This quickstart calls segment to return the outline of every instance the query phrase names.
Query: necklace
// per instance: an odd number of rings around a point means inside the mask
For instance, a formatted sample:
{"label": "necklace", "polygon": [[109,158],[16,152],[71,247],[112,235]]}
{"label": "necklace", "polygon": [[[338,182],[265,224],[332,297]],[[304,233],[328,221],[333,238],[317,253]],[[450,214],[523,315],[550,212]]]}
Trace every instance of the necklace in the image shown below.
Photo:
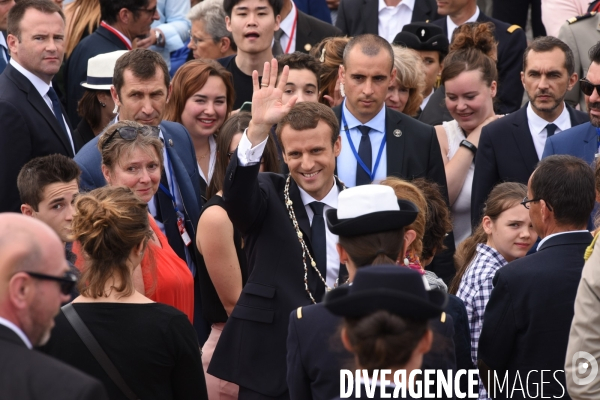
{"label": "necklace", "polygon": [[[307,255],[310,260],[311,267],[314,269],[325,286],[326,292],[330,291],[337,286],[337,281],[333,288],[328,286],[325,280],[316,265],[316,263],[307,246],[303,238],[303,234],[300,230],[293,208],[293,203],[290,198],[289,191],[291,176],[288,174],[284,189],[284,199],[287,210],[295,230],[302,249],[302,257],[304,272],[304,282],[305,290],[314,305],[316,302],[308,286],[308,269],[306,261]],[[340,181],[343,189],[346,189],[345,185]],[[338,180],[337,176],[333,176]]]}
{"label": "necklace", "polygon": [[196,157],[198,162],[203,159],[207,157],[210,153],[210,151],[205,154],[199,157]]}

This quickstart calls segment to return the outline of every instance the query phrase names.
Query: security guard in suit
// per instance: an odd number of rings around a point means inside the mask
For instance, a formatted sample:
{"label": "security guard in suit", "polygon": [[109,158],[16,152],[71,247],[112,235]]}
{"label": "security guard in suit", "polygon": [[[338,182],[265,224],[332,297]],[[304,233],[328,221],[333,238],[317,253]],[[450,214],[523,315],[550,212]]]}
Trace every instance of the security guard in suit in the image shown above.
{"label": "security guard in suit", "polygon": [[[593,11],[586,14],[568,19],[567,21],[560,29],[558,37],[570,47],[574,55],[575,71],[578,75],[579,79],[583,79],[587,74],[590,64],[590,60],[588,56],[588,50],[600,40],[600,13]],[[587,110],[584,96],[580,90],[579,82],[577,82],[573,88],[566,94],[565,101],[574,108],[578,103],[582,112]]]}

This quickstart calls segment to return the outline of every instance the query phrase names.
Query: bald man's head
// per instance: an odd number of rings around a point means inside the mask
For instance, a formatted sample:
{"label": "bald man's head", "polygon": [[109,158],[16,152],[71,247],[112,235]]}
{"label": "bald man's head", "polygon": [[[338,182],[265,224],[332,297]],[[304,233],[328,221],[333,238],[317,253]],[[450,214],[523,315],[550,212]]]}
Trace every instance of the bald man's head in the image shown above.
{"label": "bald man's head", "polygon": [[34,346],[45,343],[53,326],[53,319],[58,312],[62,303],[67,301],[69,297],[61,292],[59,282],[28,274],[34,273],[52,277],[63,277],[69,270],[65,257],[64,248],[57,234],[48,226],[37,220],[23,215],[10,213],[0,213],[0,316],[12,322],[24,332]]}

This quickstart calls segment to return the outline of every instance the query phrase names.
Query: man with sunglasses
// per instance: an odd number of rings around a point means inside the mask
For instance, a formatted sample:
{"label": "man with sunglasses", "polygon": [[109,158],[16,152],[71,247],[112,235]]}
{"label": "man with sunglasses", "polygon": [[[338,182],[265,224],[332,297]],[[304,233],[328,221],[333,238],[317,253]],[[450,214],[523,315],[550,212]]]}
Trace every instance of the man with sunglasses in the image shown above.
{"label": "man with sunglasses", "polygon": [[[494,399],[513,398],[536,398],[541,391],[543,398],[569,398],[566,392],[564,366],[571,323],[574,313],[574,303],[584,263],[584,253],[594,237],[586,229],[589,216],[594,206],[595,192],[594,172],[584,161],[572,156],[561,155],[549,157],[541,161],[528,182],[527,198],[521,203],[528,209],[532,225],[541,240],[535,253],[511,262],[498,270],[493,279],[494,287],[485,309],[484,320],[479,342],[478,355],[479,375],[483,380],[489,395]],[[502,379],[507,379],[510,384],[500,387]],[[513,384],[519,375],[523,385]],[[488,385],[486,376],[492,380]],[[512,392],[515,387],[523,387]]]}
{"label": "man with sunglasses", "polygon": [[54,317],[58,314],[61,304],[67,301],[76,279],[70,272],[64,257],[60,240],[52,229],[40,221],[17,214],[3,213],[0,217],[0,297],[0,382],[0,392],[4,399],[44,399],[48,398],[101,400],[108,399],[105,389],[99,381],[61,362],[32,349],[45,344],[49,339],[54,323]]}
{"label": "man with sunglasses", "polygon": [[600,145],[600,43],[598,41],[589,51],[590,66],[585,77],[578,82],[585,99],[590,122],[574,127],[548,139],[544,148],[543,157],[547,157],[556,154],[568,154],[584,159],[588,164],[592,164],[598,157]]}
{"label": "man with sunglasses", "polygon": [[83,96],[85,89],[81,86],[81,82],[86,81],[88,60],[95,56],[119,50],[131,50],[133,41],[138,38],[144,38],[148,36],[151,30],[151,24],[160,17],[157,11],[157,0],[100,0],[101,16],[101,23],[95,32],[82,40],[75,48],[67,61],[65,72],[67,113],[72,125],[77,126],[81,119],[77,112],[77,105]]}

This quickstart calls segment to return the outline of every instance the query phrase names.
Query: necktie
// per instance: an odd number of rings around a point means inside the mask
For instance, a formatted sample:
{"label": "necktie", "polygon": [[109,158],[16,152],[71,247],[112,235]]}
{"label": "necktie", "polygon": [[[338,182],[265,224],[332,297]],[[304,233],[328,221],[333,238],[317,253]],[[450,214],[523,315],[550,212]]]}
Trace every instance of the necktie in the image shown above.
{"label": "necktie", "polygon": [[[186,261],[185,248],[177,224],[177,215],[175,211],[172,199],[159,188],[156,194],[157,220],[163,223],[165,231],[169,244],[175,252],[182,260]],[[164,167],[161,172],[161,184],[166,188],[170,188],[165,172]]]}
{"label": "necktie", "polygon": [[[319,271],[324,280],[326,280],[327,272],[327,261],[325,221],[323,215],[324,203],[314,201],[316,202],[308,203],[314,214],[311,227],[311,243],[313,251],[313,255]],[[317,295],[320,299],[324,293],[324,285],[317,283]]]}
{"label": "necktie", "polygon": [[65,125],[61,107],[59,102],[58,97],[53,87],[50,87],[48,93],[47,93],[52,103],[53,112],[68,142],[70,143],[68,132]]}
{"label": "necktie", "polygon": [[274,43],[272,49],[273,56],[276,57],[284,53],[280,40],[284,33],[285,32],[281,29],[280,29],[274,33]]}
{"label": "necktie", "polygon": [[553,123],[546,125],[547,135],[548,138],[552,136],[555,132],[558,127]]}
{"label": "necktie", "polygon": [[[372,148],[369,133],[371,129],[370,127],[363,125],[357,127],[362,134],[358,151],[358,155],[365,165],[371,170],[372,166]],[[369,174],[363,169],[361,165],[357,161],[356,179],[356,186],[363,185],[371,183],[371,179]]]}
{"label": "necktie", "polygon": [[[6,50],[3,46],[0,46],[0,73],[2,73],[6,67],[7,65],[7,60],[9,60],[8,54]],[[7,59],[5,60],[4,56]]]}

